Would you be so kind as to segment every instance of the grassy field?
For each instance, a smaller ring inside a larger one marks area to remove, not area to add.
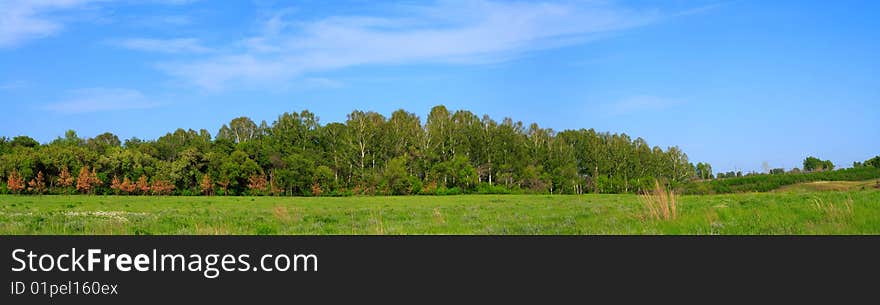
[[[578,196],[502,195],[314,198],[290,197],[178,197],[48,196],[0,196],[0,234],[876,234],[880,233],[880,190],[859,190],[838,192],[794,192],[688,196],[678,198],[678,217],[670,220],[651,219],[636,195],[582,195]]]

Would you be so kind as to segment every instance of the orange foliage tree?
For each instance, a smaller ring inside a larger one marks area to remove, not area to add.
[[[312,190],[312,195],[315,196],[320,196],[323,192],[323,191],[318,182],[314,182],[311,188]]]
[[[62,167],[61,171],[57,179],[58,185],[65,189],[65,193],[69,187],[73,185],[74,181],[74,177],[72,177],[66,165],[65,167]]]
[[[157,179],[152,182],[151,191],[156,195],[169,195],[175,188],[175,186],[166,180]]]
[[[141,175],[137,181],[136,184],[136,190],[145,195],[149,193],[150,189],[150,186],[147,181],[147,177],[145,175]]]
[[[200,183],[200,187],[203,194],[208,196],[213,195],[213,191],[214,185],[209,175],[205,173]]]
[[[42,171],[39,171],[35,179],[32,179],[28,184],[29,186],[27,190],[37,194],[43,194],[46,190],[46,185],[44,177]]]
[[[96,168],[92,168],[92,170],[89,176],[89,181],[92,190],[96,190],[98,186],[102,186],[103,185],[103,181],[98,177],[96,170]]]
[[[13,193],[17,194],[24,189],[24,182],[23,178],[14,168],[10,174],[9,174],[7,182],[7,188]]]
[[[81,169],[77,179],[76,180],[76,187],[77,191],[84,193],[90,193],[92,186],[91,188],[90,174],[88,166],[83,166]]]
[[[115,194],[119,195],[118,194],[121,192],[122,186],[121,188],[121,183],[117,176],[114,176],[111,182],[110,188],[114,190]]]
[[[127,177],[125,177],[120,185],[120,190],[124,192],[126,194],[131,194],[135,192],[136,190],[136,185],[132,183],[132,181]]]
[[[249,178],[248,188],[254,193],[257,194],[261,193],[267,189],[268,183],[264,175],[254,175]]]

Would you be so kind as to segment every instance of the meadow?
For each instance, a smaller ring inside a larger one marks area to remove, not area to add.
[[[681,196],[677,198],[677,217],[666,219],[653,218],[637,195],[620,194],[556,195],[503,195],[330,197],[218,197],[132,196],[26,196],[0,195],[0,234],[123,234],[130,235],[171,234],[241,234],[250,235],[295,234],[476,234],[502,235],[507,234],[875,234],[880,233],[880,189],[845,191],[804,191]]]

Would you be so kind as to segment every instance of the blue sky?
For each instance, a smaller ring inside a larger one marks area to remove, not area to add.
[[[46,143],[71,128],[87,138],[109,130],[120,136],[153,139],[177,128],[205,128],[214,133],[223,123],[242,115],[272,123],[279,113],[308,109],[318,114],[323,123],[342,121],[352,109],[374,110],[387,115],[400,107],[424,117],[433,105],[443,104],[452,109],[466,109],[501,120],[504,116],[554,129],[591,128],[645,138],[653,146],[679,145],[693,161],[709,161],[716,170],[761,171],[764,161],[772,167],[793,167],[810,154],[845,165],[880,154],[880,38],[880,3],[873,1],[463,1],[232,1],[196,1],[0,0],[0,102],[3,112],[0,136],[28,135]]]

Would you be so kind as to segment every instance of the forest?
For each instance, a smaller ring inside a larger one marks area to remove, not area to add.
[[[853,169],[835,171],[832,162],[810,156],[804,160],[803,169],[769,169],[765,174],[733,172],[715,174],[708,163],[691,163],[687,155],[675,146],[664,149],[628,135],[584,129],[556,131],[506,118],[498,122],[486,115],[480,117],[467,110],[450,111],[442,105],[433,107],[423,125],[419,115],[400,109],[386,117],[376,112],[354,110],[344,123],[321,124],[317,115],[306,110],[281,114],[271,125],[264,121],[259,124],[247,117],[236,118],[221,127],[214,137],[205,128],[198,131],[178,129],[154,140],[131,138],[123,141],[110,132],[82,139],[72,130],[48,143],[42,144],[26,135],[0,139],[0,193],[27,194],[202,195],[267,195],[306,196],[500,194],[516,193],[541,194],[632,193],[650,188],[655,179],[683,193],[699,194],[770,190],[779,186],[807,181],[867,179],[880,178],[880,156],[853,164]]]
[[[317,115],[306,110],[282,114],[270,125],[265,120],[258,124],[247,117],[236,118],[221,127],[214,137],[206,128],[198,131],[178,129],[154,140],[131,138],[123,141],[110,132],[82,139],[72,130],[48,143],[42,144],[27,136],[0,139],[0,192],[22,194],[215,195],[266,195],[317,196],[491,193],[544,193],[549,194],[634,193],[658,179],[674,186],[691,180],[713,178],[711,166],[706,163],[692,164],[685,153],[675,146],[664,149],[649,145],[644,139],[587,129],[557,131],[505,118],[499,122],[486,115],[480,117],[467,110],[450,111],[442,105],[433,107],[424,122],[416,114],[400,109],[386,117],[376,112],[356,110],[348,114],[346,122],[321,124]]]

